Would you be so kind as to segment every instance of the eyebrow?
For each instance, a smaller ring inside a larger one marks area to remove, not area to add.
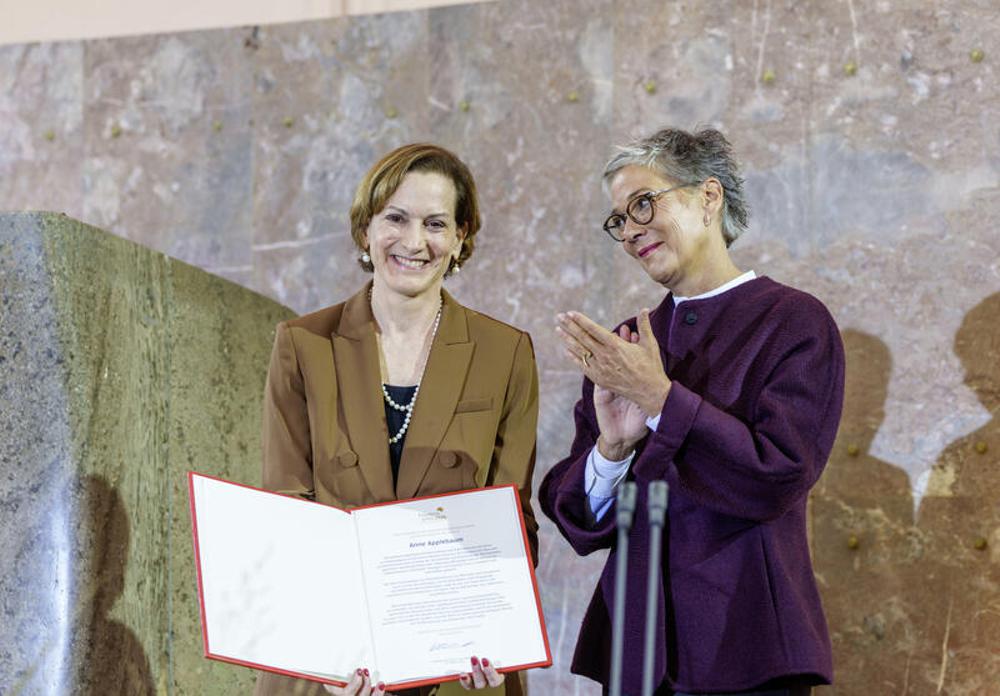
[[[635,190],[628,195],[626,200],[630,202],[638,196],[646,192],[652,191],[653,189],[646,187],[641,187]],[[620,215],[623,214],[616,209],[616,208],[612,208],[611,214],[616,215]]]
[[[450,214],[446,212],[435,212],[437,213],[432,213],[426,216],[424,219],[435,218],[440,217],[447,218]],[[387,207],[395,210],[405,215],[410,215],[410,212],[405,209],[395,205],[390,204]]]

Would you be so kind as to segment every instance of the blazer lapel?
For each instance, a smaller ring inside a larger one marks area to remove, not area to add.
[[[388,445],[388,438],[383,401],[374,320],[368,298],[370,283],[346,302],[339,325],[332,336],[338,385],[343,413],[350,441],[358,456],[358,464],[369,489],[378,501],[394,500]]]
[[[474,344],[469,341],[466,310],[446,292],[442,291],[442,314],[437,334],[433,341],[409,428],[405,439],[396,489],[397,499],[414,497],[451,422],[473,354]]]

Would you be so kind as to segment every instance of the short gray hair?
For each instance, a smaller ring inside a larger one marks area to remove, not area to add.
[[[606,164],[603,175],[603,184],[606,192],[613,176],[620,170],[630,165],[644,166],[681,183],[700,182],[714,176],[721,184],[724,191],[722,214],[722,232],[727,246],[731,245],[747,228],[749,212],[743,189],[744,180],[730,144],[722,133],[713,129],[705,129],[692,133],[677,129],[663,129],[648,137],[638,139],[618,148],[618,152]]]

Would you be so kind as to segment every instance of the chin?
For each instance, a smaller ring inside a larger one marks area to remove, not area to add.
[[[663,285],[667,285],[677,274],[677,269],[673,266],[666,266],[662,263],[649,266],[644,266],[644,270],[650,278],[657,283]]]
[[[413,297],[421,294],[433,288],[438,276],[434,273],[426,273],[428,274],[415,275],[383,274],[380,278],[387,288],[398,294]]]

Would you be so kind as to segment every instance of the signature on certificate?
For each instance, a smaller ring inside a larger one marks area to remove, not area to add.
[[[447,643],[443,642],[439,643],[433,643],[428,650],[431,652],[439,652],[445,650],[460,650],[468,648],[473,645],[473,641],[468,641],[464,642],[455,642]]]

